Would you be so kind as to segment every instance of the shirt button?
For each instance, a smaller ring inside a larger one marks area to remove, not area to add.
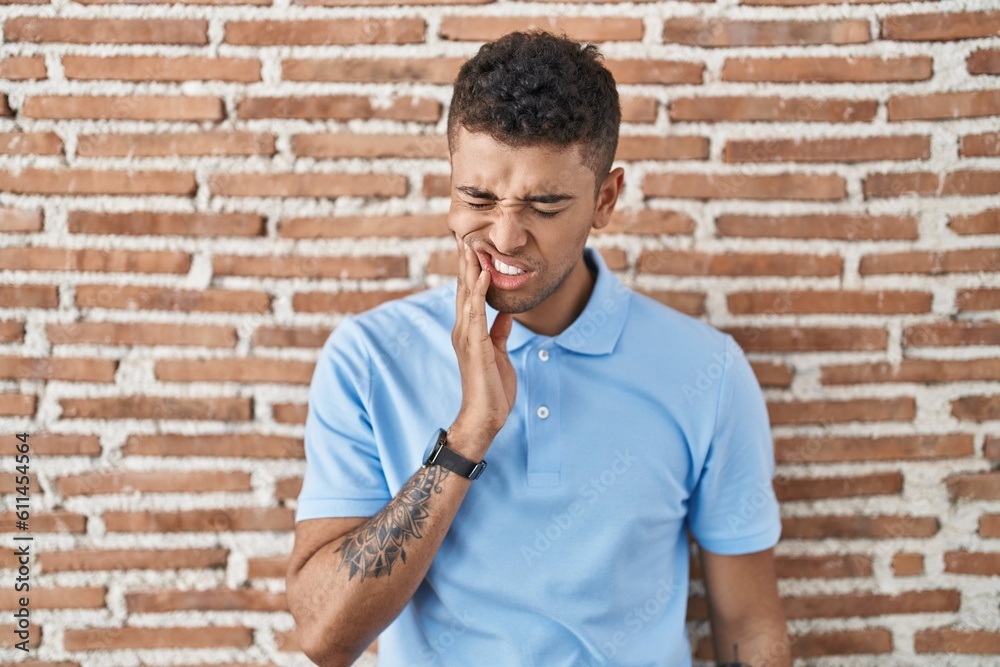
[[[549,409],[545,406],[541,406],[537,409],[536,413],[539,418],[544,419],[548,417],[549,413]]]
[[[538,352],[538,358],[544,362],[548,360],[550,356],[548,350],[544,349],[540,349]]]

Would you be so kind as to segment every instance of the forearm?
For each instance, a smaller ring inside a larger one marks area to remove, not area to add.
[[[772,613],[745,623],[734,622],[726,624],[713,619],[713,635],[715,651],[718,663],[723,664],[735,660],[737,655],[733,648],[738,646],[738,658],[740,662],[751,667],[791,667],[790,645],[784,615],[780,611],[776,614]]]
[[[470,480],[435,465],[417,470],[389,503],[373,517],[342,537],[321,548],[305,563],[288,590],[289,605],[298,626],[300,640],[312,659],[322,667],[352,664],[363,651],[402,610],[412,597],[434,558],[470,486]]]

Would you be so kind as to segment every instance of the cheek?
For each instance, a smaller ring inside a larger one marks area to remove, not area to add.
[[[477,214],[473,211],[463,210],[454,208],[449,212],[448,219],[448,229],[461,237],[465,236],[479,228],[485,224],[485,217]]]

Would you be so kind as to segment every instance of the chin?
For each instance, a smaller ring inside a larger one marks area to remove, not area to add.
[[[542,299],[535,300],[533,295],[529,295],[519,296],[507,291],[502,290],[498,290],[491,286],[487,291],[486,297],[486,301],[491,307],[500,312],[515,314],[526,312],[537,306]]]

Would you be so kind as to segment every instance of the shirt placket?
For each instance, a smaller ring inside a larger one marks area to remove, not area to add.
[[[557,486],[560,482],[561,456],[561,435],[560,431],[561,415],[559,370],[560,356],[551,339],[540,343],[529,350],[525,360],[525,384],[527,392],[526,408],[527,462],[527,485],[534,487]]]

